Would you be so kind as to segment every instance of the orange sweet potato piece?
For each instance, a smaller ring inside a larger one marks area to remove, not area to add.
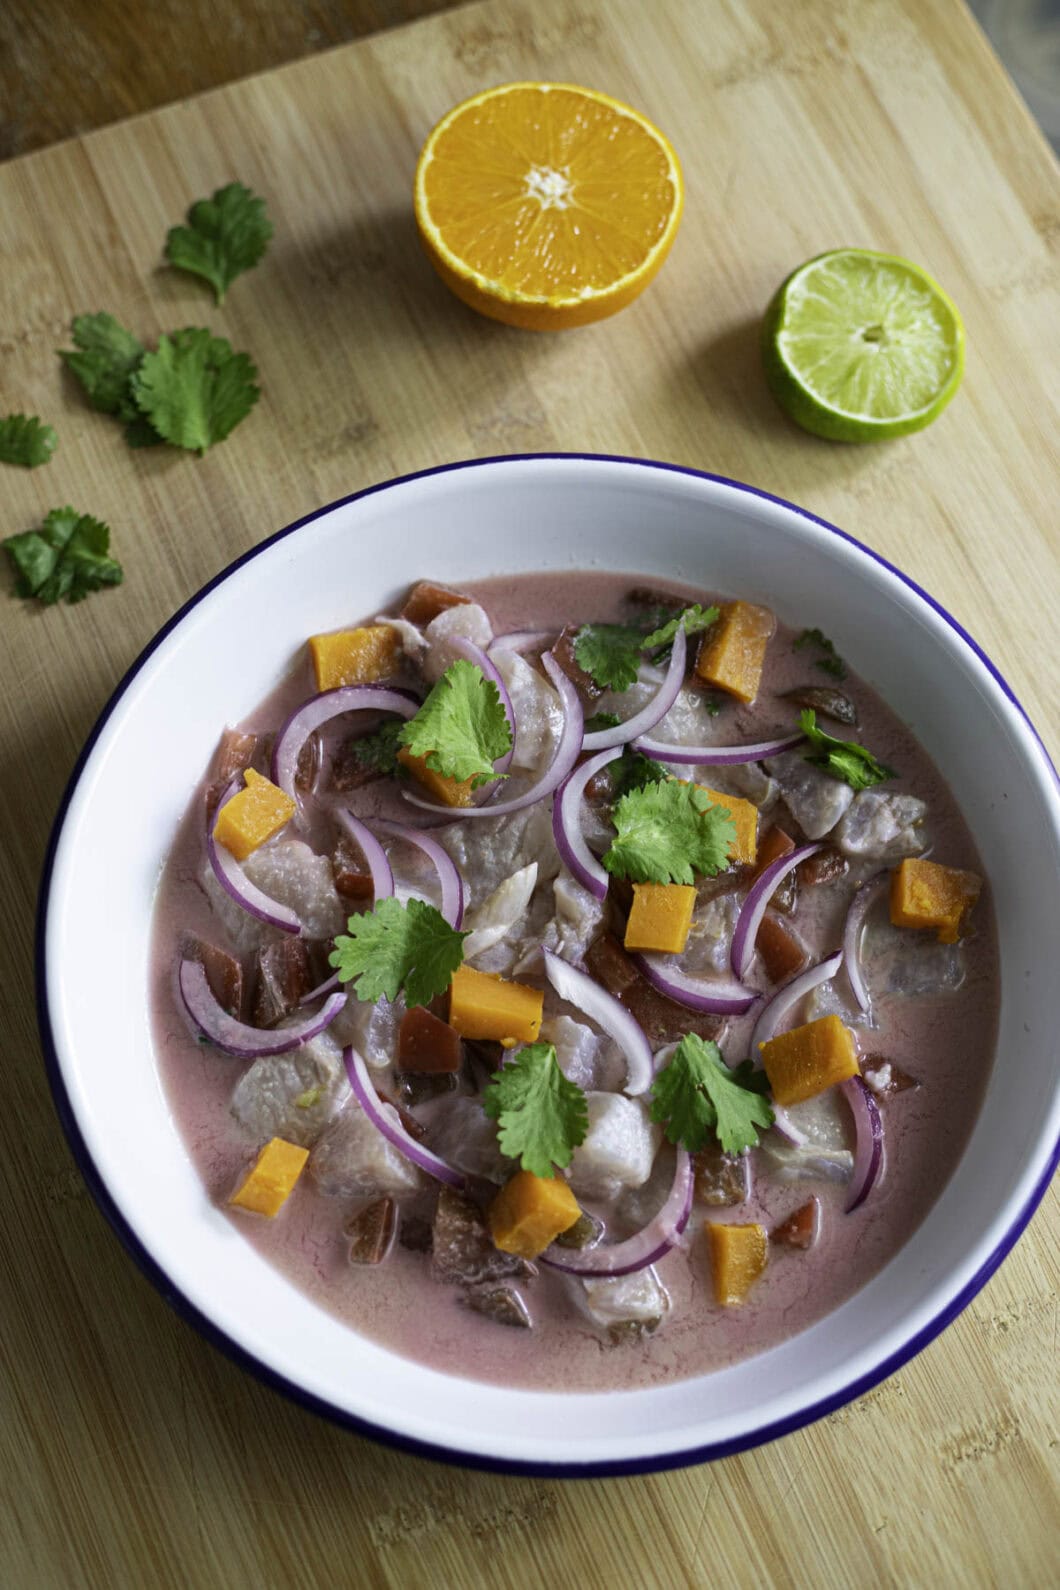
[[[758,1223],[728,1224],[709,1222],[705,1225],[715,1297],[719,1305],[728,1307],[743,1304],[754,1283],[764,1271],[768,1258],[768,1240],[765,1228]]]
[[[465,605],[471,602],[472,598],[443,584],[427,580],[421,580],[412,587],[400,614],[402,618],[418,626],[425,626],[441,613],[456,605]]]
[[[530,1260],[542,1253],[555,1239],[580,1219],[581,1211],[577,1201],[566,1182],[559,1178],[545,1179],[520,1169],[493,1199],[488,1215],[490,1230],[495,1246],[502,1251]]]
[[[462,965],[453,976],[450,989],[449,1025],[462,1037],[476,1040],[490,1039],[508,1042],[536,1042],[540,1032],[544,995],[540,990]]]
[[[406,747],[397,752],[397,760],[408,769],[430,794],[443,804],[452,807],[469,807],[472,803],[472,779],[461,781],[442,774],[428,767],[426,757],[413,755]]]
[[[723,604],[718,620],[702,638],[695,668],[695,677],[701,682],[721,689],[747,704],[753,702],[758,692],[767,646],[775,630],[777,620],[769,609],[740,601]]]
[[[835,1014],[829,1014],[758,1045],[775,1103],[785,1108],[815,1096],[834,1084],[858,1074],[859,1068],[853,1035]]]
[[[234,795],[218,812],[213,832],[216,841],[224,845],[237,860],[242,861],[254,850],[281,830],[295,814],[296,802],[269,780],[249,767],[245,773],[245,788]]]
[[[983,881],[976,874],[918,858],[906,858],[891,875],[890,916],[892,925],[917,929],[937,929],[938,942],[949,944],[958,942],[965,919],[979,897]]]
[[[462,1060],[461,1040],[454,1028],[424,1007],[415,1007],[406,1011],[399,1026],[397,1065],[402,1070],[427,1074],[454,1073],[460,1071]]]
[[[683,953],[687,942],[696,896],[695,885],[635,883],[633,887],[633,901],[626,926],[624,945],[627,950]]]
[[[399,635],[390,625],[381,624],[310,636],[308,644],[313,663],[318,691],[322,691],[342,686],[367,683],[384,678],[395,671],[400,649]]]
[[[230,1200],[233,1205],[274,1218],[286,1201],[298,1180],[308,1158],[309,1150],[276,1137],[263,1147],[256,1162]]]
[[[697,785],[709,799],[712,805],[727,809],[734,824],[735,836],[729,850],[730,861],[743,864],[755,863],[757,855],[757,840],[758,808],[751,802],[745,799],[721,793],[702,785]]]

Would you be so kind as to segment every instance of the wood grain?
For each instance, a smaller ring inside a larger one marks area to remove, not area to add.
[[[33,410],[58,424],[61,448],[45,470],[4,473],[4,531],[23,529],[67,499],[111,521],[127,583],[78,607],[37,613],[5,599],[0,607],[0,801],[8,822],[0,856],[0,997],[6,1101],[0,1223],[0,1582],[14,1586],[456,1586],[741,1584],[1043,1586],[1056,1581],[1058,1204],[1051,1196],[1006,1265],[947,1333],[892,1379],[824,1422],[756,1452],[669,1476],[567,1485],[452,1471],[381,1450],[315,1420],[237,1371],[172,1314],[116,1244],[74,1171],[44,1083],[32,1010],[31,907],[49,825],[78,748],[116,681],[163,619],[227,561],[294,516],[373,480],[459,456],[554,448],[636,453],[707,467],[795,498],[882,549],[935,593],[993,653],[1056,751],[1058,292],[1059,209],[1056,164],[958,0],[813,0],[780,9],[767,1],[493,0],[291,66],[0,168],[0,407]],[[417,250],[408,201],[415,151],[435,117],[480,85],[518,76],[579,78],[633,101],[663,124],[685,160],[690,200],[673,256],[650,293],[615,321],[555,338],[520,334],[476,318],[449,297]],[[964,391],[931,432],[884,448],[842,449],[794,432],[773,409],[758,369],[756,325],[776,282],[800,259],[844,241],[902,252],[925,263],[964,310],[970,351]],[[209,324],[252,353],[263,373],[264,400],[240,431],[202,460],[165,450],[129,454],[110,420],[86,410],[54,360],[74,312],[108,307],[146,337],[189,322]],[[266,194],[279,226],[267,261],[216,312],[206,292],[158,267],[164,231],[192,198],[235,174]]]

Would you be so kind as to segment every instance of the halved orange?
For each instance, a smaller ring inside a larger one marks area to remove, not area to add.
[[[629,304],[655,276],[673,243],[683,205],[683,181],[677,156],[665,136],[640,113],[604,94],[572,85],[526,82],[492,88],[457,105],[433,129],[421,151],[415,178],[415,213],[423,244],[438,273],[460,299],[487,316],[528,329],[551,330],[586,324],[614,313]]]

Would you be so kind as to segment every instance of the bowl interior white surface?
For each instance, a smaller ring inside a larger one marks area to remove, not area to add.
[[[258,551],[201,597],[138,667],[100,732],[70,799],[55,855],[45,921],[43,972],[57,1067],[86,1150],[130,1235],[220,1332],[270,1371],[340,1413],[449,1453],[507,1464],[650,1467],[748,1442],[837,1403],[932,1335],[1026,1218],[1060,1136],[1055,948],[1060,941],[1060,804],[1048,763],[1024,717],[970,646],[909,584],[837,533],[782,503],[707,477],[634,462],[547,457],[479,463],[411,478],[333,507]],[[421,573],[452,581],[544,568],[629,570],[688,582],[768,604],[788,623],[820,625],[929,749],[958,796],[990,876],[999,926],[1003,988],[999,1055],[970,1147],[938,1204],[887,1269],[840,1309],[786,1345],[712,1376],[624,1394],[566,1396],[561,1418],[552,1394],[501,1389],[433,1372],[354,1334],[300,1294],[211,1207],[170,1115],[153,1060],[147,1012],[149,926],[159,872],[185,804],[225,724],[237,722],[285,672],[306,635],[378,612]]]

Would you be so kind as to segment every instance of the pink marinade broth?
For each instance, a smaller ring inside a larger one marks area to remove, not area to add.
[[[226,1201],[260,1146],[231,1118],[228,1101],[244,1066],[197,1042],[175,992],[175,961],[182,932],[225,941],[201,886],[204,771],[163,872],[153,928],[152,1015],[157,1060],[175,1123],[202,1178],[204,1191],[262,1256],[320,1306],[390,1349],[452,1374],[514,1387],[598,1391],[651,1385],[706,1373],[765,1350],[808,1328],[866,1284],[903,1245],[938,1197],[963,1154],[983,1097],[994,1053],[999,1000],[996,933],[988,889],[981,897],[965,947],[966,979],[957,994],[877,1001],[882,1024],[869,1043],[922,1083],[882,1104],[886,1146],[885,1173],[860,1211],[846,1216],[847,1186],[825,1181],[780,1181],[755,1173],[752,1199],[738,1208],[695,1212],[684,1243],[655,1267],[673,1306],[656,1335],[614,1347],[591,1326],[571,1292],[581,1284],[544,1270],[527,1293],[534,1317],[533,1331],[505,1329],[466,1308],[460,1288],[431,1280],[428,1257],[397,1245],[380,1267],[350,1266],[342,1224],[359,1202],[323,1197],[305,1174],[276,1222],[227,1209]],[[915,793],[928,802],[934,855],[949,865],[984,872],[952,793],[913,733],[852,671],[841,687],[856,699],[861,727],[849,732],[902,775],[891,787]],[[490,614],[495,633],[622,618],[629,588],[657,580],[594,571],[487,580],[466,587]],[[813,1194],[821,1200],[821,1238],[810,1252],[772,1247],[767,1271],[742,1307],[723,1309],[713,1300],[703,1219],[777,1225]],[[813,667],[812,654],[792,649],[798,631],[781,626],[770,645],[762,689],[755,706],[725,709],[726,740],[756,742],[789,729],[797,709],[775,697],[795,685],[831,683]],[[837,946],[847,895],[840,889],[803,890],[797,920],[816,958]],[[314,687],[305,657],[242,726],[260,732],[272,731]],[[707,601],[703,591],[665,582],[676,597]],[[358,810],[378,802],[379,785],[358,793]]]

